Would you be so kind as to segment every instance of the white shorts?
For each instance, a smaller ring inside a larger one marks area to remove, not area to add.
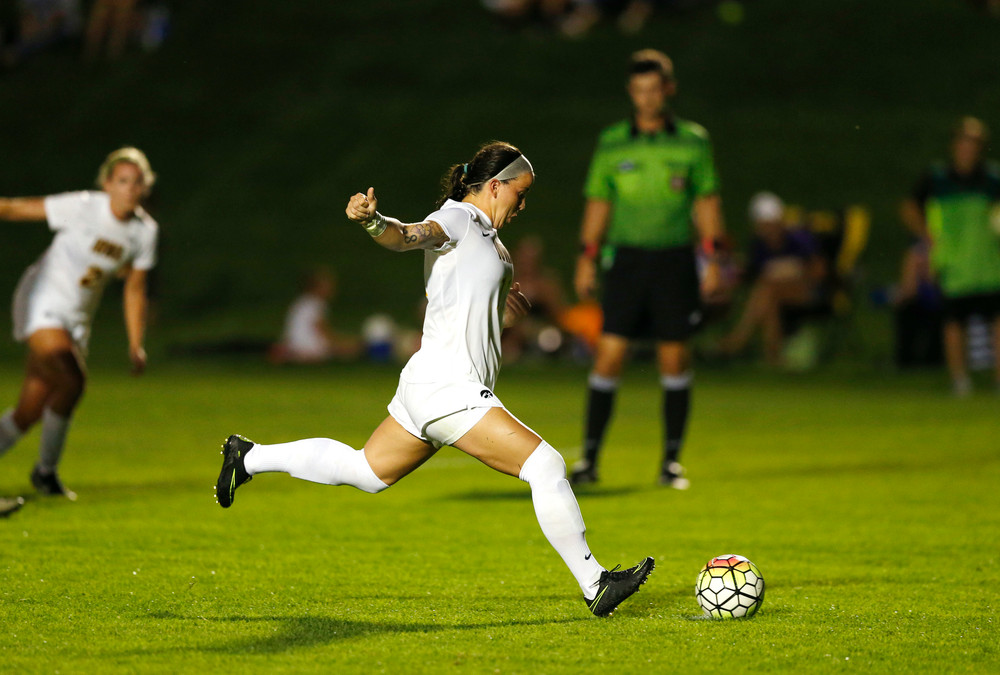
[[[30,268],[22,277],[15,292],[12,305],[13,337],[18,342],[25,342],[32,334],[41,329],[65,329],[82,353],[86,355],[91,329],[89,317],[71,313],[61,312],[46,301],[45,294],[38,292],[35,282],[36,278],[35,268]]]
[[[436,448],[456,442],[479,422],[492,407],[505,407],[492,391],[481,383],[468,381],[458,382],[409,383],[401,378],[395,395],[388,406],[388,412],[401,426],[414,436],[430,443]]]

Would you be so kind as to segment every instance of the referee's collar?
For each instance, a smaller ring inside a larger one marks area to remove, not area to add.
[[[653,133],[647,133],[640,131],[637,125],[634,114],[630,119],[630,135],[634,140],[642,136],[654,137],[660,133],[664,132],[670,135],[677,135],[677,127],[675,119],[672,114],[666,114],[663,129]]]

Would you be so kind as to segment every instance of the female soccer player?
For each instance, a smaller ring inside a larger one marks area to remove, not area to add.
[[[146,277],[154,264],[158,225],[139,205],[156,180],[146,156],[134,147],[125,147],[110,153],[98,171],[97,183],[101,191],[81,191],[36,198],[0,198],[0,219],[15,221],[47,221],[56,236],[41,258],[23,274],[14,296],[14,339],[27,344],[28,352],[25,378],[17,406],[0,415],[0,456],[32,426],[41,419],[40,455],[30,479],[39,493],[76,498],[75,494],[64,487],[56,473],[73,412],[83,393],[86,379],[85,359],[92,320],[107,281],[117,277],[125,278],[124,311],[133,371],[138,374],[146,367],[146,356],[143,346],[147,308]]]
[[[629,570],[609,571],[599,565],[587,545],[582,515],[566,476],[566,464],[558,452],[508,412],[493,391],[500,364],[500,335],[503,327],[526,313],[528,304],[512,280],[512,260],[496,234],[524,208],[526,195],[534,180],[533,167],[517,148],[496,141],[481,148],[470,162],[453,166],[445,178],[445,198],[439,209],[420,222],[408,225],[378,213],[374,187],[352,196],[346,209],[348,218],[363,225],[378,244],[393,251],[424,250],[427,306],[420,349],[403,368],[395,395],[388,407],[389,414],[359,451],[331,439],[311,439],[265,446],[234,435],[223,446],[224,463],[215,489],[220,506],[230,507],[236,488],[262,472],[285,472],[297,478],[332,485],[346,484],[371,493],[382,491],[424,463],[443,445],[453,446],[501,472],[529,483],[534,507],[542,531],[576,577],[591,612],[606,617],[643,583],[655,565],[651,556]]]

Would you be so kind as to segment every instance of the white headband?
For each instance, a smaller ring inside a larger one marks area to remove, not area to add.
[[[525,173],[530,173],[534,174],[532,164],[521,154],[513,161],[497,174],[488,180],[496,179],[502,181],[509,180]]]

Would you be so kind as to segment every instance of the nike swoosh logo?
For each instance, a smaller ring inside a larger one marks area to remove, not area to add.
[[[482,236],[486,237],[490,237],[492,234],[492,232],[484,232],[483,231]]]
[[[592,556],[592,555],[593,554],[589,553],[585,556],[585,560],[589,560]]]

